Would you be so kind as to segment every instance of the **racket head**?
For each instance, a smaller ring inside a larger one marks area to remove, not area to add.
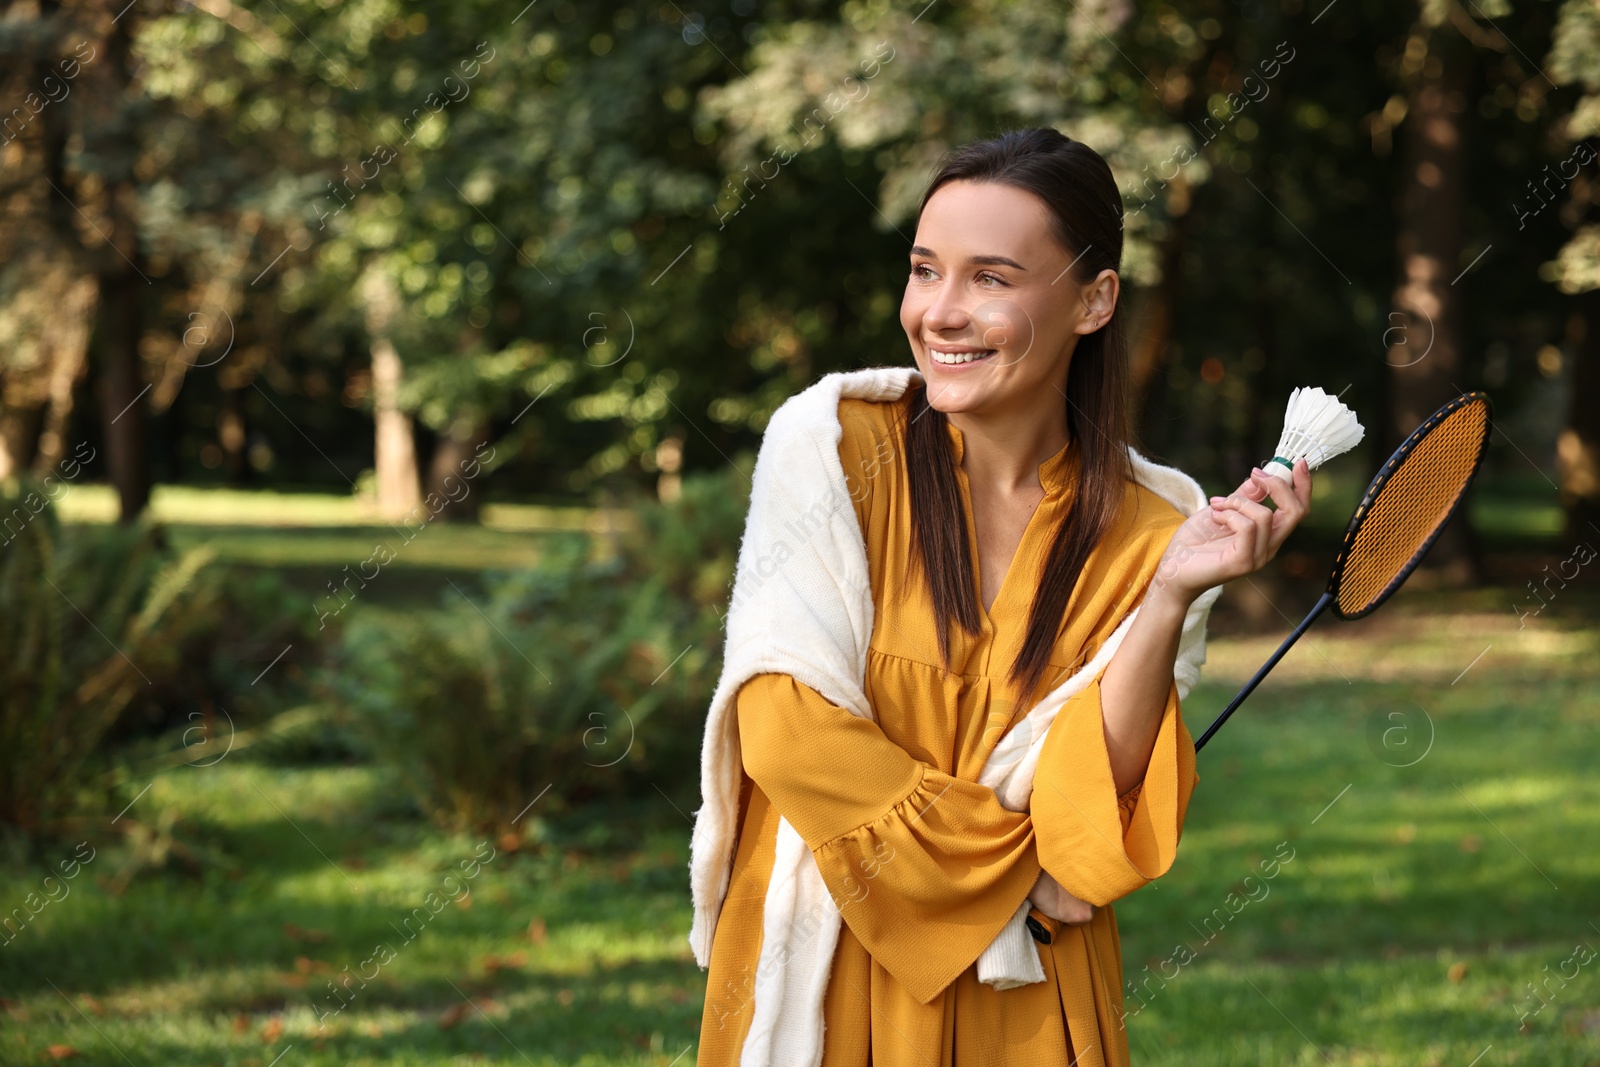
[[[1327,591],[1334,598],[1330,606],[1341,619],[1358,619],[1372,612],[1401,586],[1463,503],[1466,492],[1481,467],[1493,427],[1491,401],[1486,393],[1474,390],[1450,400],[1423,422],[1395,451],[1369,485],[1351,519],[1335,561]]]

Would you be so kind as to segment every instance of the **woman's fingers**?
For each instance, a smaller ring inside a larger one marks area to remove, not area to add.
[[[1228,497],[1212,505],[1217,518],[1240,538],[1243,556],[1252,572],[1261,565],[1260,546],[1264,534],[1260,525],[1241,511],[1241,503]]]
[[[1241,514],[1251,522],[1259,530],[1263,544],[1271,531],[1274,512],[1264,505],[1248,499],[1241,499],[1236,496],[1223,499],[1223,505],[1229,510]],[[1217,502],[1213,500],[1213,506],[1217,506]]]
[[[1310,510],[1310,471],[1303,458],[1293,466],[1293,485],[1258,468],[1253,470],[1246,484],[1229,497],[1211,497],[1209,513],[1210,531],[1201,526],[1196,527],[1197,542],[1187,553],[1191,557],[1200,552],[1219,553],[1219,571],[1236,571],[1231,578],[1257,571],[1272,559],[1290,532]],[[1269,499],[1277,508],[1270,508],[1263,502]]]
[[[1259,502],[1265,498],[1267,494],[1263,487],[1258,484],[1252,474],[1243,481],[1230,496]]]
[[[1270,547],[1274,552],[1309,510],[1309,472],[1304,471],[1302,459],[1296,468],[1297,483],[1292,485],[1273,475],[1259,470],[1251,472],[1253,477],[1277,506],[1270,529]]]

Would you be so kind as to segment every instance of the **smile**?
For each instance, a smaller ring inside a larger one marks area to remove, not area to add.
[[[977,351],[973,350],[959,351],[946,351],[930,348],[929,352],[934,362],[943,365],[955,365],[979,361],[994,355],[997,350],[991,349]]]

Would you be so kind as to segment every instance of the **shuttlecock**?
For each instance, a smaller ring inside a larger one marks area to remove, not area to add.
[[[1338,399],[1315,387],[1300,387],[1292,390],[1286,409],[1283,431],[1271,460],[1262,465],[1263,469],[1291,483],[1293,466],[1298,459],[1305,458],[1309,469],[1315,469],[1326,461],[1351,449],[1362,440],[1364,431],[1353,411]]]

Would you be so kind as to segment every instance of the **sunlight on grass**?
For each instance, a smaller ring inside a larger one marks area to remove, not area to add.
[[[183,525],[333,527],[369,526],[383,528],[371,498],[321,493],[160,485],[153,489],[149,515],[158,522]],[[579,531],[594,528],[594,509],[578,506],[560,507],[490,502],[482,508],[482,524],[489,528],[515,532]],[[109,484],[86,484],[72,487],[57,503],[64,522],[104,523],[116,521],[117,497]]]
[[[1600,1054],[1600,961],[1530,1002],[1527,991],[1582,945],[1600,942],[1600,786],[1592,772],[1595,631],[1551,626],[1518,634],[1497,615],[1432,616],[1405,609],[1395,625],[1319,630],[1348,683],[1303,649],[1260,689],[1204,753],[1178,859],[1168,876],[1117,903],[1132,1057],[1140,1065],[1322,1064],[1465,1066],[1492,1044],[1495,1064],[1587,1063]],[[106,890],[126,853],[109,841],[66,899],[44,910],[0,953],[0,1063],[40,1063],[49,1045],[71,1046],[86,1064],[265,1065],[292,1046],[282,1064],[692,1064],[706,982],[689,955],[688,823],[664,801],[627,813],[595,813],[617,844],[588,850],[567,843],[520,853],[413,822],[386,776],[367,766],[275,767],[234,756],[212,768],[178,767],[159,776],[125,818],[170,829],[176,849],[163,868],[140,873],[120,897]],[[1262,648],[1257,638],[1216,639],[1203,681],[1183,707],[1192,729],[1218,712]],[[1431,734],[1428,749],[1388,748],[1371,722],[1398,706],[1421,707]],[[21,901],[47,873],[43,867],[0,870],[0,900]],[[455,902],[445,880],[469,857],[493,850]],[[1236,904],[1261,881],[1263,859],[1293,853],[1254,901]],[[1454,684],[1483,641],[1496,647]],[[1171,963],[1180,944],[1193,955],[1182,967]]]
[[[384,566],[400,569],[471,570],[528,568],[539,562],[542,534],[584,532],[599,536],[626,526],[631,520],[628,514],[581,507],[553,507],[519,504],[485,504],[478,523],[385,524],[376,516],[371,500],[355,496],[161,485],[154,489],[149,517],[167,526],[172,543],[181,550],[204,544],[215,549],[221,561],[259,567],[284,568],[318,567],[338,571],[345,565],[372,559],[382,545],[393,558]],[[63,522],[99,524],[116,520],[116,496],[108,485],[82,485],[63,495],[58,505]]]

